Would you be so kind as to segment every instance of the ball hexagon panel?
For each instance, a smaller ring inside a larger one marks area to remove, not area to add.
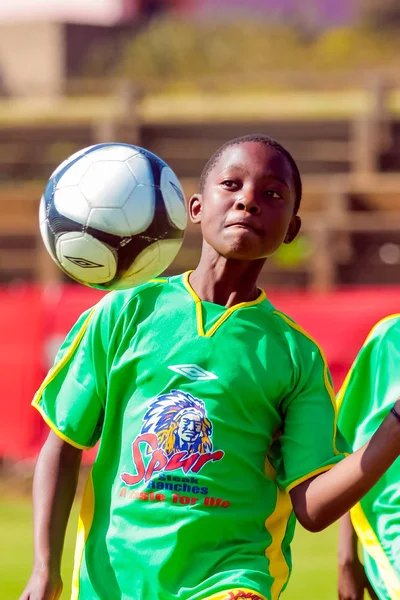
[[[131,235],[131,228],[123,208],[91,208],[87,221],[88,226],[110,234],[123,237]]]
[[[160,186],[169,218],[174,225],[181,230],[186,229],[187,219],[187,214],[185,202],[185,197],[179,181],[176,175],[169,167],[166,167],[162,170],[161,175]]]
[[[157,277],[161,273],[170,265],[178,253],[182,243],[182,239],[171,239],[169,240],[161,240],[154,243],[147,247],[139,254],[130,267],[120,278],[118,282],[114,284],[113,289],[124,289],[144,283],[150,279]]]
[[[119,279],[116,289],[126,289],[136,285],[140,285],[159,274],[162,271],[157,269],[159,262],[159,252],[158,243],[157,242],[148,246],[138,255],[129,268]]]
[[[122,207],[137,184],[136,180],[132,173],[125,163],[118,161],[107,162],[101,161],[92,164],[84,174],[79,184],[79,188],[87,200],[91,207],[114,208]]]
[[[124,212],[129,226],[129,233],[124,235],[131,235],[140,233],[146,230],[149,226],[154,218],[155,206],[155,189],[153,186],[138,184],[133,190],[123,207]]]
[[[125,161],[125,163],[132,173],[139,184],[150,185],[154,183],[153,177],[153,173],[150,164],[148,160],[145,156],[140,154],[137,154]]]
[[[183,241],[183,237],[178,239],[170,239],[162,240],[158,241],[159,250],[160,254],[160,264],[161,270],[158,272],[160,273],[169,267],[177,255],[181,247]]]
[[[116,259],[113,252],[110,248],[93,237],[86,233],[72,232],[61,234],[57,240],[56,247],[57,257],[63,269],[75,279],[88,284],[101,284],[110,281],[115,275],[117,268]]]
[[[63,188],[69,186],[75,186],[79,185],[80,181],[82,180],[83,176],[88,169],[92,163],[87,156],[82,156],[79,160],[70,166],[61,176],[57,184],[56,189]]]
[[[109,145],[100,146],[97,150],[92,151],[90,155],[93,162],[106,161],[120,161],[122,162],[138,154],[138,150],[134,147],[128,145],[118,144],[113,144]]]
[[[80,190],[78,186],[73,186],[71,187],[62,188],[55,191],[53,200],[56,210],[62,215],[69,218],[78,223],[84,226],[87,222],[90,211],[90,207],[85,197]]]

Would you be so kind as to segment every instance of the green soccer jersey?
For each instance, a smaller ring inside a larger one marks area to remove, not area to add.
[[[359,353],[346,379],[338,396],[339,418],[338,422],[340,431],[355,451],[370,439],[400,395],[400,315],[394,315],[384,319],[374,327]],[[363,547],[364,563],[368,577],[380,600],[400,600],[400,459],[397,459],[381,479],[351,511],[352,522]]]
[[[79,448],[91,447],[100,439],[98,453],[83,497],[78,534],[72,599],[79,600],[229,600],[242,598],[277,600],[289,577],[291,566],[289,545],[296,525],[288,491],[307,478],[327,470],[344,457],[336,448],[335,400],[325,359],[315,342],[292,320],[274,308],[261,290],[257,300],[228,308],[200,300],[190,286],[189,274],[151,282],[133,290],[110,293],[77,321],[60,350],[53,367],[32,402],[53,430],[64,439]]]

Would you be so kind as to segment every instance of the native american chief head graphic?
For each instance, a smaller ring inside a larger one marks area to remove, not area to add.
[[[150,433],[157,435],[159,447],[169,457],[175,453],[185,451],[190,454],[195,453],[203,454],[212,451],[212,425],[207,416],[203,401],[194,397],[189,393],[178,390],[171,390],[171,392],[158,396],[150,405],[143,419],[144,423],[141,430],[141,434]]]

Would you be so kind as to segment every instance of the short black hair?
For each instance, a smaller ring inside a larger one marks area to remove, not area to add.
[[[208,175],[226,149],[232,146],[250,142],[255,142],[264,144],[275,149],[282,154],[287,160],[290,166],[295,192],[295,201],[294,212],[296,215],[300,207],[302,196],[302,184],[300,172],[294,159],[290,153],[278,142],[266,134],[249,134],[235,138],[227,142],[217,149],[208,161],[203,169],[200,179],[200,192],[202,193],[204,189]]]

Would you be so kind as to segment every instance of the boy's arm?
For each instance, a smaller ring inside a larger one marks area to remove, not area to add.
[[[340,520],[338,551],[338,600],[363,600],[364,596],[364,589],[368,586],[368,582],[363,565],[361,563],[358,556],[358,541],[356,533],[353,527],[349,513],[346,513]]]
[[[40,453],[35,471],[33,486],[34,530],[34,563],[31,577],[22,595],[19,600],[56,600],[61,596],[62,586],[60,571],[61,559],[66,529],[76,489],[81,461],[82,451],[65,442],[51,431]]]
[[[396,417],[389,413],[375,433],[365,445],[353,454],[348,456],[328,471],[307,480],[293,488],[290,493],[295,513],[301,524],[310,531],[321,531],[345,514],[353,506],[370,490],[392,464],[400,454],[400,424]],[[400,399],[395,403],[395,410],[400,414]]]

